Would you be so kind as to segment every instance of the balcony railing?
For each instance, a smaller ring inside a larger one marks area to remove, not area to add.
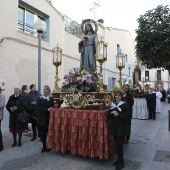
[[[18,29],[17,27],[18,31],[23,32],[30,35],[37,37],[38,35],[36,31],[35,31],[33,26],[18,20]],[[41,37],[42,39],[46,39],[46,32],[44,33],[42,33]]]
[[[66,31],[76,36],[77,37],[81,38],[83,36],[83,32],[81,30],[81,26],[76,22],[65,16],[65,31]]]

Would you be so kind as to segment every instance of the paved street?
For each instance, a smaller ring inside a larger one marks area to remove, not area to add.
[[[3,121],[2,126],[4,142],[4,151],[0,153],[0,169],[3,170],[53,170],[110,170],[115,168],[110,165],[116,159],[116,155],[112,155],[109,160],[90,159],[79,156],[74,156],[69,153],[64,154],[53,151],[46,153],[41,154],[40,151],[42,146],[40,141],[38,139],[34,142],[30,142],[31,134],[24,134],[23,140],[21,148],[16,147],[11,149],[12,141],[12,135],[8,131],[8,114],[6,111],[5,115],[5,119]],[[170,110],[170,104],[162,103],[162,112],[158,114],[155,121],[151,120],[142,120],[132,119],[132,135],[130,143],[128,145],[124,145],[124,150],[125,166],[124,170],[170,170],[170,133],[168,130],[168,110]]]

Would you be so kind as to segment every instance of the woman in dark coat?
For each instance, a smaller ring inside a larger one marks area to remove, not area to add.
[[[42,147],[41,153],[46,152],[44,151],[49,151],[51,150],[47,150],[46,145],[46,141],[48,130],[49,121],[50,115],[50,111],[53,106],[53,98],[49,95],[51,95],[51,90],[49,86],[47,84],[45,87],[44,85],[43,92],[43,96],[41,96],[37,103],[37,119],[38,133],[39,137],[41,140],[43,144],[43,149]]]
[[[130,132],[130,126],[129,122],[131,115],[130,110],[128,104],[124,102],[124,99],[123,94],[121,91],[117,91],[115,94],[113,103],[112,103],[108,113],[108,118],[110,119],[111,125],[111,133],[113,134],[116,147],[117,157],[118,155],[118,160],[112,164],[114,165],[112,166],[116,166],[115,170],[119,170],[123,168],[124,167],[123,150],[123,146],[124,138],[125,136],[129,136]]]
[[[25,109],[27,110],[28,109],[27,104],[21,93],[21,89],[17,87],[15,88],[14,89],[14,94],[10,96],[8,101],[6,107],[10,115],[9,124],[9,128],[11,133],[13,133],[13,137],[14,143],[13,142],[12,147],[15,147],[17,144],[17,132],[19,136],[18,144],[18,147],[20,147],[22,146],[21,142],[22,134],[25,130],[26,125],[25,123],[21,123],[17,122],[17,117],[19,113]]]

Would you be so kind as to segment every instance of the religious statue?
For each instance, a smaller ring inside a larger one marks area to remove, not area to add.
[[[95,72],[97,70],[96,65],[96,55],[95,57],[96,51],[96,47],[98,44],[98,37],[96,33],[97,33],[97,27],[98,27],[96,22],[90,19],[86,19],[85,21],[84,19],[81,25],[82,30],[85,35],[82,38],[78,45],[79,47],[79,52],[81,53],[80,68],[81,69],[89,70],[93,72]]]

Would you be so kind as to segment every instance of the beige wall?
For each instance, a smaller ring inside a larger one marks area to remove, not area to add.
[[[3,6],[2,10],[0,10],[1,29],[0,34],[0,39],[3,37],[9,37],[4,40],[0,45],[0,73],[4,72],[0,76],[0,82],[2,81],[6,83],[5,89],[4,93],[8,96],[13,92],[13,86],[21,86],[24,84],[29,84],[29,85],[33,83],[37,84],[38,56],[38,38],[22,33],[17,30],[18,10],[18,0],[0,0],[0,6]],[[75,67],[79,67],[80,55],[78,51],[78,43],[80,40],[79,38],[65,31],[65,24],[63,19],[61,15],[45,0],[35,0],[37,1],[29,0],[23,0],[23,1],[45,13],[50,16],[50,35],[49,42],[42,40],[42,85],[49,84],[53,90],[54,86],[55,68],[52,64],[52,50],[58,42],[59,47],[63,48],[63,61],[62,66],[59,67],[59,76],[61,79],[60,85],[65,74],[71,69]],[[104,72],[103,70],[104,78],[104,82],[107,86],[109,83],[109,90],[113,87],[109,80],[115,77],[118,81],[118,71],[115,66],[115,56],[117,53],[117,44],[120,44],[121,48],[124,53],[128,54],[130,63],[135,58],[134,51],[134,44],[130,35],[128,31],[124,30],[114,29],[113,28],[109,29],[99,23],[98,35],[104,37],[104,41],[108,43],[108,61],[104,65]],[[128,70],[126,65],[126,69],[123,70],[123,74],[128,75]]]

